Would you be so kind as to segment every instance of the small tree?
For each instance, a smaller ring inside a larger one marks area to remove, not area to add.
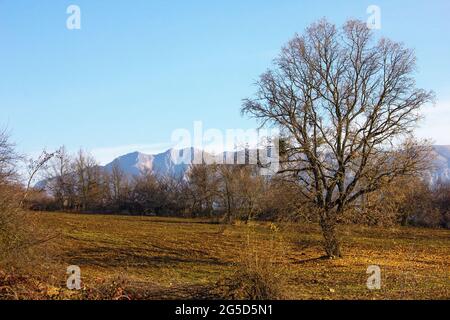
[[[341,251],[335,227],[344,210],[362,196],[372,192],[399,176],[415,174],[424,164],[426,147],[409,138],[419,118],[419,109],[425,104],[433,100],[433,93],[416,88],[414,77],[415,63],[414,53],[400,44],[384,38],[374,43],[372,33],[362,21],[348,21],[341,30],[324,20],[311,25],[302,36],[296,35],[284,48],[274,63],[275,67],[262,75],[256,85],[258,89],[255,98],[244,100],[242,112],[258,119],[264,124],[276,125],[289,138],[285,146],[286,158],[279,172],[293,174],[302,186],[302,193],[318,208],[320,224],[323,230],[325,253],[330,257],[340,257]]]
[[[193,164],[187,174],[187,186],[188,198],[190,206],[190,213],[195,216],[199,214],[207,214],[212,215],[214,210],[214,203],[218,196],[220,181],[217,172],[219,167],[215,164],[208,165],[206,164]]]
[[[90,210],[98,206],[101,200],[102,189],[101,191],[102,183],[101,170],[97,162],[93,157],[82,150],[80,150],[72,165],[76,180],[75,184],[78,204],[83,211]]]
[[[26,200],[27,201],[29,193],[32,188],[32,184],[35,178],[40,171],[46,169],[49,161],[55,156],[56,152],[52,153],[48,153],[47,151],[43,150],[41,154],[39,155],[37,159],[28,158],[26,166],[28,174],[27,179],[25,191],[22,199],[20,203],[20,207],[24,207],[23,206]]]
[[[21,207],[20,204],[24,196],[23,186],[19,181],[16,171],[18,163],[21,159],[15,151],[14,145],[10,142],[9,137],[4,131],[0,131],[0,265],[3,267],[11,267],[16,265],[19,261],[19,256],[25,257],[31,248],[35,245],[44,242],[46,239],[39,239],[41,235],[38,231],[33,217],[29,217]]]
[[[11,181],[15,175],[15,164],[19,157],[14,149],[14,145],[9,140],[8,134],[4,131],[0,129],[0,183],[6,183]]]

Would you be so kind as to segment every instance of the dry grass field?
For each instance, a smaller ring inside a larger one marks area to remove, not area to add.
[[[3,297],[12,298],[63,299],[172,299],[176,298],[193,299],[220,298],[223,280],[232,275],[244,264],[269,266],[267,270],[277,279],[284,299],[450,299],[450,231],[412,228],[380,228],[356,226],[341,226],[340,230],[343,241],[344,258],[335,260],[322,259],[321,236],[318,226],[310,224],[273,224],[263,222],[225,226],[202,220],[172,218],[87,215],[60,213],[39,213],[39,221],[53,239],[40,249],[40,262],[33,268],[34,278],[25,278],[7,287],[8,279],[3,281]],[[82,271],[83,290],[76,292],[65,289],[66,269],[70,265],[78,265]],[[380,265],[382,273],[382,290],[367,290],[366,283],[368,276],[365,271],[369,265]],[[32,296],[27,290],[35,291]]]

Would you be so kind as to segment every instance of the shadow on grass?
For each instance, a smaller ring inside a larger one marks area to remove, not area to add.
[[[296,249],[300,251],[303,250],[313,248],[322,248],[323,243],[322,240],[323,239],[316,239],[308,237],[309,238],[304,237],[304,238],[294,241],[293,244],[295,245]]]
[[[209,221],[210,220],[200,220],[186,219],[182,220],[181,218],[176,218],[173,220],[158,217],[154,219],[143,220],[143,222],[150,223],[172,224],[186,224],[207,225],[217,225],[222,223],[218,222],[217,222],[213,220]]]
[[[311,258],[306,259],[302,260],[295,261],[293,264],[305,264],[311,262],[328,261],[331,259],[327,256],[323,255],[323,256]]]
[[[213,257],[198,257],[192,256],[174,255],[169,252],[160,253],[142,250],[137,250],[115,249],[104,247],[97,247],[95,248],[90,248],[80,249],[74,252],[72,251],[67,253],[64,258],[68,260],[72,264],[83,266],[118,267],[158,267],[182,264],[209,265],[223,266],[228,264]]]

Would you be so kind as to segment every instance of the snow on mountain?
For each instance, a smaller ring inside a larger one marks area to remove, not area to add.
[[[131,177],[147,172],[162,176],[170,176],[179,178],[183,178],[186,174],[194,160],[202,162],[202,160],[210,163],[214,162],[213,157],[219,162],[228,163],[236,161],[240,164],[246,156],[245,151],[233,152],[227,152],[214,156],[201,150],[190,148],[179,150],[171,149],[159,154],[153,155],[136,152],[130,153],[119,157],[103,167],[106,171],[111,172],[115,164],[127,175]],[[437,145],[433,147],[435,159],[435,170],[430,174],[429,181],[432,185],[439,181],[450,182],[450,145]],[[44,189],[48,181],[44,179],[35,185],[40,189]]]
[[[118,165],[126,174],[131,176],[140,174],[143,172],[149,171],[158,175],[167,175],[177,177],[183,177],[187,171],[193,159],[205,159],[213,157],[212,155],[197,149],[190,148],[179,150],[170,149],[162,153],[154,155],[149,155],[138,152],[131,153],[117,158],[104,167],[107,171],[111,171],[114,165]],[[431,183],[435,183],[440,180],[450,182],[450,145],[437,145],[433,147],[435,155],[435,169],[431,175]],[[241,153],[230,152],[216,156],[220,158],[243,157]]]
[[[435,169],[431,175],[431,183],[433,184],[439,181],[450,182],[450,145],[435,145],[433,147],[435,159],[434,161]]]
[[[117,158],[103,168],[108,171],[111,172],[114,166],[118,166],[125,173],[130,176],[139,175],[146,172],[151,172],[157,175],[177,177],[183,177],[187,171],[195,156],[201,158],[196,158],[201,160],[202,152],[193,148],[188,148],[179,150],[170,149],[162,153],[154,155],[149,155],[138,152],[131,153]]]

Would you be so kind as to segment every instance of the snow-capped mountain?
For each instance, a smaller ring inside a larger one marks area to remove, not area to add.
[[[119,157],[103,167],[107,172],[111,172],[116,166],[122,170],[127,176],[135,176],[147,172],[162,176],[168,176],[180,178],[184,177],[188,170],[191,164],[208,163],[235,163],[242,164],[249,163],[248,151],[242,150],[234,152],[229,151],[214,155],[192,147],[183,149],[170,149],[162,153],[151,155],[138,152],[130,153]],[[256,150],[252,150],[254,155],[256,158]]]
[[[180,178],[184,178],[192,163],[200,163],[204,162],[211,163],[215,162],[218,163],[249,163],[244,150],[236,152],[227,152],[214,156],[204,151],[192,148],[187,148],[182,150],[170,149],[162,153],[153,155],[136,152],[130,153],[119,157],[115,159],[110,163],[102,167],[106,171],[111,172],[115,166],[119,167],[124,173],[130,177],[139,175],[143,173],[148,172],[161,176],[170,176]],[[450,145],[437,145],[433,147],[435,168],[429,177],[430,184],[434,184],[439,181],[450,182]],[[36,183],[35,188],[44,189],[49,180],[44,180]]]
[[[435,169],[432,173],[431,178],[432,179],[431,183],[433,184],[440,180],[444,182],[450,182],[450,145],[435,145],[433,147],[435,159],[434,161]]]
[[[162,153],[152,155],[139,152],[133,152],[119,157],[104,166],[97,166],[101,169],[111,173],[115,167],[119,168],[126,176],[131,177],[147,173],[151,173],[160,176],[167,176],[177,178],[185,178],[189,169],[192,164],[210,163],[226,163],[249,164],[248,154],[249,150],[242,150],[234,152],[228,152],[220,153],[216,155],[197,149],[191,147],[183,149],[170,149]],[[35,188],[42,190],[46,189],[51,178],[36,182]],[[252,155],[256,156],[256,150],[250,150],[254,152]]]
[[[177,177],[183,177],[194,159],[205,159],[212,158],[212,155],[197,149],[191,148],[179,150],[170,149],[162,153],[154,155],[150,155],[138,152],[135,152],[118,157],[104,167],[107,171],[111,171],[116,164],[122,171],[131,176],[140,174],[143,172],[149,171],[158,175],[165,175]],[[430,179],[433,184],[440,180],[450,182],[450,146],[437,145],[433,147],[435,155],[435,169],[432,173]],[[244,151],[236,153],[231,152],[218,155],[217,157],[225,159],[229,159],[243,156]]]
[[[201,152],[192,148],[185,148],[187,149],[178,150],[170,149],[162,153],[154,155],[150,155],[138,152],[135,152],[118,157],[110,163],[104,166],[105,170],[111,172],[114,166],[118,166],[124,173],[130,176],[140,175],[145,172],[151,172],[158,175],[177,177],[183,177],[192,162],[194,155],[198,156]]]

